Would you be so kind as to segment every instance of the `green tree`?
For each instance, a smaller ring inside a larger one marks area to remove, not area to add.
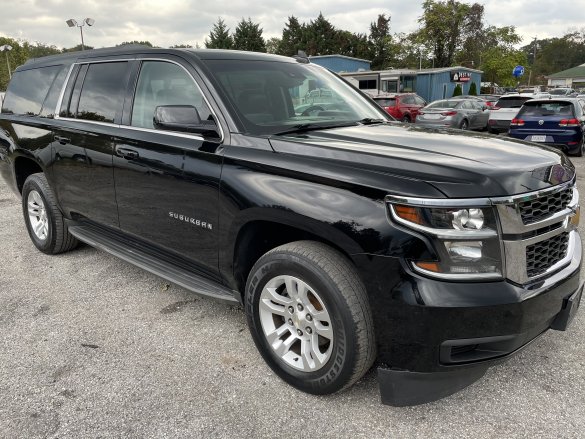
[[[282,37],[278,46],[276,53],[286,56],[292,56],[298,54],[298,50],[306,50],[305,26],[299,22],[295,16],[288,17],[288,21],[283,29]]]
[[[272,37],[266,41],[266,49],[267,53],[276,54],[280,53],[279,52],[279,48],[281,44],[281,39],[277,37]]]
[[[475,82],[472,82],[470,86],[469,92],[468,94],[472,96],[477,96],[477,86]]]
[[[205,39],[204,43],[206,48],[213,49],[233,49],[233,40],[225,23],[221,18],[218,18],[218,22],[214,24],[211,31],[210,30],[209,39]]]
[[[239,50],[243,50],[257,52],[266,52],[266,44],[264,39],[262,36],[263,30],[258,23],[253,23],[249,17],[247,20],[243,19],[238,24],[234,33],[233,40],[233,48]]]
[[[457,84],[454,89],[453,93],[453,97],[460,96],[462,95],[462,88],[460,84]]]
[[[421,26],[420,30],[414,33],[413,37],[419,44],[432,48],[436,67],[448,67],[453,65],[457,51],[461,49],[466,41],[477,32],[481,30],[484,10],[482,6],[477,3],[470,5],[454,0],[439,1],[435,0],[425,0],[423,4],[423,14],[418,20]]]
[[[134,40],[132,41],[125,41],[115,46],[117,47],[127,45],[141,45],[151,47],[155,47],[151,42],[147,41],[142,41]]]
[[[339,43],[335,41],[338,40],[337,31],[333,25],[320,13],[319,13],[318,17],[305,26],[306,52],[308,56],[336,54],[336,47]]]
[[[373,70],[380,70],[386,68],[390,60],[390,53],[392,49],[392,37],[390,33],[390,25],[391,17],[384,14],[379,14],[376,21],[370,24],[370,33],[368,39],[371,44],[371,66]]]
[[[94,49],[94,47],[86,45],[83,46],[83,49],[81,44],[79,44],[75,46],[70,48],[63,48],[62,51],[64,53],[80,51],[85,50],[90,50]]]

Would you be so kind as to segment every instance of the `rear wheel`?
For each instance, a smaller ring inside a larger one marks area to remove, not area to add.
[[[404,115],[401,120],[402,122],[406,123],[410,123],[411,121],[410,117],[408,115]]]
[[[353,384],[369,369],[375,358],[375,345],[372,319],[365,288],[352,264],[337,251],[321,243],[310,241],[298,241],[273,249],[260,258],[251,271],[246,288],[246,310],[251,334],[262,356],[275,373],[288,383],[303,391],[314,394],[326,394],[336,392]]]
[[[36,247],[41,251],[48,254],[56,254],[71,250],[78,245],[77,239],[70,235],[63,217],[57,206],[54,195],[46,179],[45,175],[41,173],[29,175],[24,184],[22,192],[22,204],[25,223],[30,237]]]
[[[577,157],[583,157],[585,154],[585,134],[584,134],[579,148],[573,155]]]

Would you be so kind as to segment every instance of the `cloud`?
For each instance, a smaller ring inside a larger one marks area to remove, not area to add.
[[[65,47],[76,46],[80,41],[79,30],[66,27],[65,20],[73,18],[80,22],[87,16],[96,20],[94,27],[83,29],[86,44],[96,47],[112,46],[123,41],[146,40],[163,47],[175,44],[203,44],[213,24],[221,16],[233,32],[240,19],[249,17],[262,25],[265,37],[280,36],[288,16],[294,15],[305,22],[316,18],[320,12],[337,27],[354,32],[367,33],[371,22],[375,20],[378,14],[384,13],[392,17],[391,26],[393,32],[410,32],[418,27],[417,19],[422,13],[422,0],[407,1],[401,0],[369,0],[366,4],[351,0],[322,0],[318,3],[283,0],[277,2],[241,0],[198,0],[22,0],[11,2],[10,8],[3,8],[0,35],[25,39]],[[585,8],[576,8],[574,0],[514,0],[485,0],[485,21],[489,24],[499,26],[514,24],[526,43],[536,36],[543,38],[562,35],[568,30],[582,27],[585,22]]]

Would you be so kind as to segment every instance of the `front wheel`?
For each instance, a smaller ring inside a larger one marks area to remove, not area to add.
[[[467,130],[469,129],[469,125],[467,120],[465,119],[460,123],[459,128],[459,129],[463,130]]]
[[[256,346],[271,369],[285,381],[300,390],[314,394],[329,394],[346,388],[362,377],[371,366],[375,357],[375,344],[372,318],[366,292],[354,266],[339,252],[321,243],[310,241],[299,241],[275,248],[260,258],[252,269],[246,287],[246,311],[250,330]]]

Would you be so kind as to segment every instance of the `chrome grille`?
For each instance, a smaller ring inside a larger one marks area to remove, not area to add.
[[[527,201],[518,203],[518,207],[524,224],[531,224],[546,218],[555,213],[561,211],[566,208],[571,201],[573,194],[572,188],[568,188],[564,190]]]
[[[565,232],[548,239],[526,247],[526,265],[527,274],[529,278],[537,276],[544,273],[555,264],[562,260],[567,254],[569,238],[569,233]]]

